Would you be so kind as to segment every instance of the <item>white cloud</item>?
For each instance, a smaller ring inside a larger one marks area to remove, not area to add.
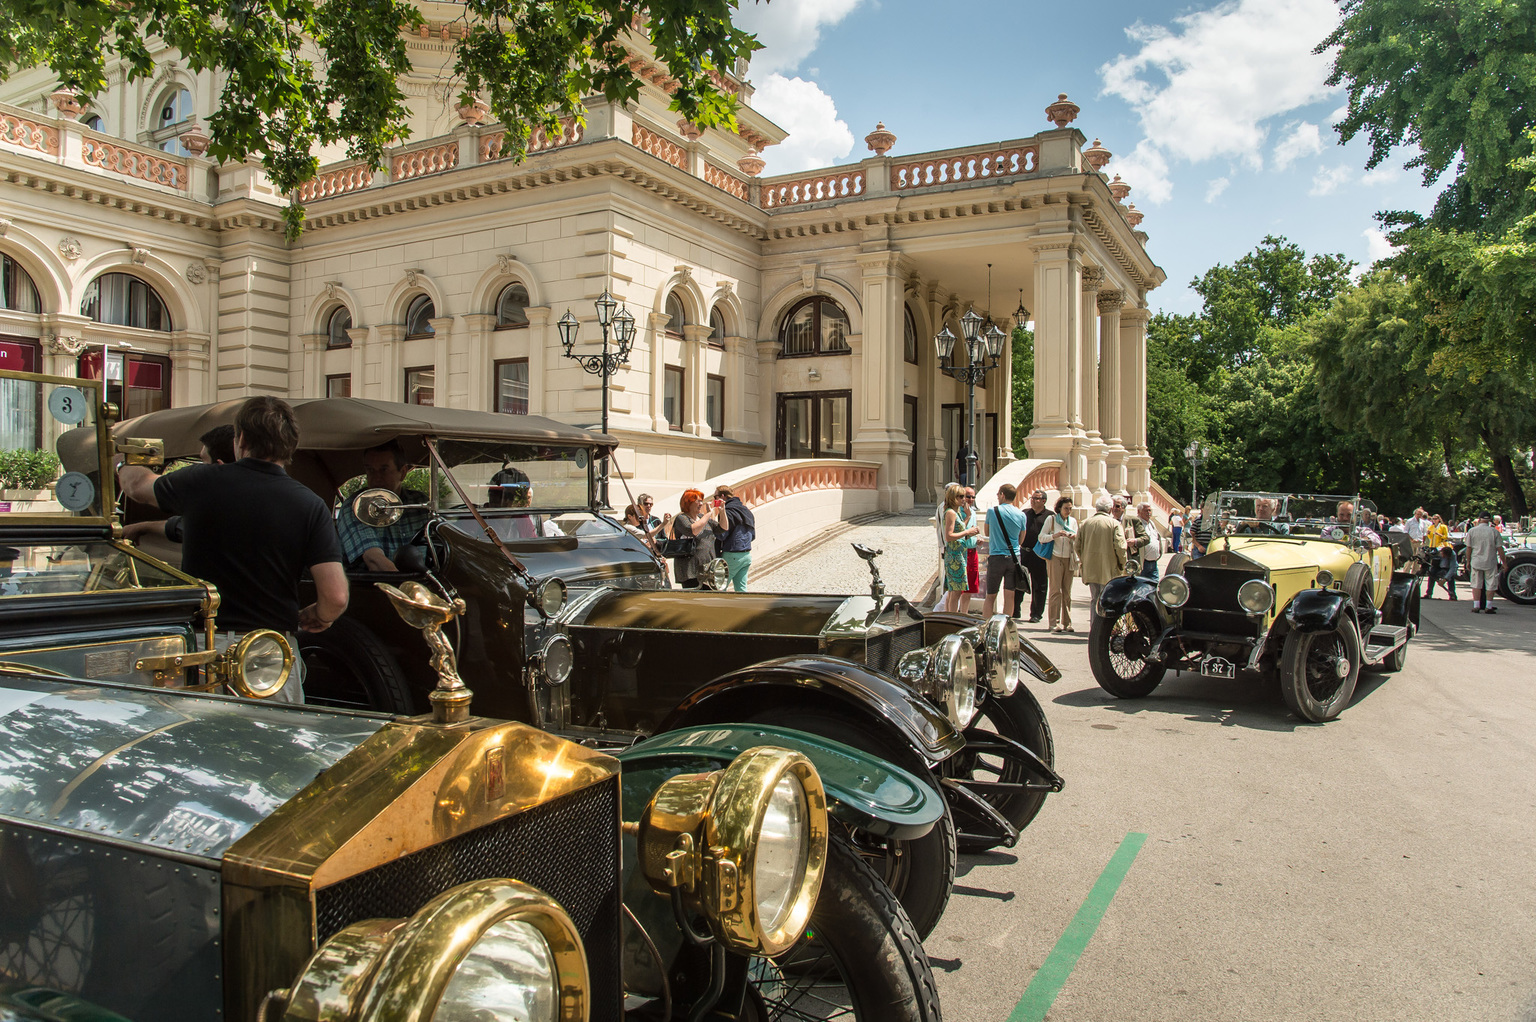
[[[733,19],[737,26],[756,35],[764,47],[752,56],[751,69],[752,77],[795,70],[819,45],[821,28],[839,24],[862,0],[772,0],[772,2],[753,2],[742,4]]]
[[[834,100],[815,83],[799,78],[788,78],[774,72],[759,82],[753,101],[754,108],[791,133],[785,142],[767,149],[763,154],[768,163],[767,174],[773,175],[829,166],[836,160],[848,156],[854,146],[854,136],[844,121],[839,119]]]
[[[1129,200],[1144,205],[1158,205],[1169,200],[1172,194],[1172,184],[1167,160],[1157,148],[1143,140],[1129,155],[1116,157],[1108,172],[1119,174],[1126,183],[1132,184],[1133,190]]]
[[[1368,186],[1387,185],[1405,179],[1416,182],[1419,177],[1404,170],[1395,162],[1389,161],[1379,165],[1374,169],[1363,174],[1360,181]]]
[[[1367,262],[1372,263],[1390,256],[1396,251],[1389,241],[1385,232],[1379,229],[1367,228],[1362,232],[1367,242]]]
[[[1324,196],[1332,194],[1354,177],[1354,169],[1346,165],[1342,165],[1331,168],[1319,168],[1313,179],[1309,194],[1315,197]]]
[[[1298,122],[1274,147],[1272,159],[1277,170],[1285,170],[1298,159],[1307,157],[1321,153],[1323,146],[1319,125],[1307,122]]]
[[[1214,202],[1227,188],[1230,183],[1230,177],[1223,176],[1219,178],[1209,181],[1205,197],[1205,201],[1208,203]]]
[[[1165,170],[1170,160],[1196,163],[1215,158],[1234,160],[1253,169],[1261,168],[1271,120],[1328,97],[1331,90],[1325,85],[1331,57],[1312,53],[1313,46],[1335,26],[1338,16],[1332,0],[1226,0],[1212,8],[1175,18],[1173,27],[1138,23],[1126,31],[1139,48],[1134,54],[1121,55],[1100,68],[1104,94],[1120,97],[1137,110],[1145,137],[1136,150],[1147,149],[1142,165],[1154,164],[1149,155],[1155,149]],[[1148,202],[1158,202],[1162,183],[1145,195]]]

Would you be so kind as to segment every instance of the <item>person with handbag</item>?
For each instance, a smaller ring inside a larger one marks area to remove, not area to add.
[[[1012,617],[1020,592],[1029,592],[1029,578],[1020,561],[1020,546],[1027,523],[1023,513],[1013,504],[1017,494],[1016,486],[1004,483],[997,492],[997,504],[987,512],[985,520],[989,554],[987,561],[987,591],[984,603],[984,617],[989,618],[994,614],[999,589],[1003,591],[1003,614]]]
[[[973,496],[967,495],[967,489],[953,483],[946,491],[942,528],[945,539],[943,559],[945,600],[944,609],[956,613],[968,613],[971,596],[974,590],[969,578],[968,555],[974,552],[975,538],[982,529],[974,523]]]
[[[661,553],[673,560],[673,576],[681,589],[695,589],[700,587],[699,574],[715,557],[716,542],[715,529],[725,530],[727,526],[723,500],[716,501],[713,508],[705,501],[702,491],[691,488],[684,491],[680,503],[680,514],[674,516]]]
[[[1072,515],[1072,499],[1063,495],[1055,503],[1053,511],[1042,527],[1035,552],[1047,562],[1049,592],[1047,611],[1047,627],[1054,632],[1073,632],[1070,613],[1072,580],[1076,563],[1077,524]]]

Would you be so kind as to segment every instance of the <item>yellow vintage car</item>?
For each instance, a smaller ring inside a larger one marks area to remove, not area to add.
[[[1396,568],[1407,563],[1406,537],[1381,537],[1367,524],[1376,522],[1375,507],[1356,496],[1221,491],[1208,498],[1194,532],[1195,554],[1174,556],[1160,582],[1129,575],[1106,584],[1094,609],[1089,642],[1091,667],[1101,688],[1121,698],[1143,698],[1155,689],[1169,668],[1222,678],[1278,676],[1286,703],[1297,716],[1314,723],[1332,719],[1350,704],[1361,668],[1401,671],[1419,620],[1419,594],[1412,575]]]

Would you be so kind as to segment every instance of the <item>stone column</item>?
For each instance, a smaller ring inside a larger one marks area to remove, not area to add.
[[[1146,308],[1129,308],[1121,312],[1122,367],[1125,375],[1121,382],[1125,402],[1122,407],[1123,443],[1127,450],[1127,485],[1137,502],[1150,500],[1150,468],[1152,461],[1146,444],[1146,327],[1151,314]]]
[[[900,254],[889,251],[862,254],[858,259],[863,271],[862,306],[864,322],[862,331],[861,362],[855,369],[855,430],[852,442],[853,459],[881,462],[877,483],[879,505],[882,510],[902,510],[912,505],[913,495],[906,478],[912,445],[904,432],[902,396],[905,282],[899,271]]]
[[[1081,506],[1090,504],[1081,414],[1082,375],[1081,352],[1082,265],[1071,234],[1057,233],[1028,239],[1035,258],[1034,286],[1035,300],[1035,394],[1034,423],[1027,443],[1031,457],[1062,461],[1059,490]]]
[[[920,432],[922,447],[918,455],[927,462],[930,485],[929,497],[936,501],[942,497],[944,487],[955,478],[954,466],[948,463],[943,437],[943,416],[941,388],[945,387],[948,379],[939,371],[933,337],[944,330],[946,322],[946,310],[954,299],[954,295],[946,295],[935,287],[930,289],[927,300],[929,312],[930,330],[929,337],[919,339],[927,352],[922,361],[928,367],[923,374],[924,386],[920,393]],[[950,332],[958,334],[960,329],[956,327]]]
[[[1013,347],[1013,329],[1009,327],[1003,349],[1000,366],[994,386],[998,388],[995,405],[998,416],[998,448],[996,466],[1000,468],[1016,459],[1012,449]]]
[[[355,382],[361,384],[361,396],[395,402],[404,401],[404,383],[402,357],[405,329],[404,324],[383,324],[374,330],[363,350],[363,374],[361,379]]]
[[[230,397],[263,394],[285,397],[290,393],[289,365],[290,355],[290,252],[253,231],[242,231],[225,246],[226,257],[219,267],[219,293],[217,334],[219,339],[217,397]]]
[[[1082,445],[1086,463],[1086,484],[1095,498],[1106,494],[1106,463],[1107,446],[1101,437],[1101,405],[1098,386],[1099,360],[1099,340],[1096,319],[1097,300],[1104,281],[1104,270],[1098,267],[1085,267],[1083,274],[1083,288],[1080,324],[1080,362],[1082,369],[1082,406],[1085,438]]]
[[[1126,488],[1126,450],[1123,443],[1121,420],[1122,409],[1121,384],[1122,371],[1120,333],[1120,311],[1124,303],[1124,291],[1110,289],[1100,291],[1096,302],[1099,314],[1100,356],[1098,387],[1101,399],[1100,431],[1107,448],[1105,485],[1110,492],[1119,493]]]
[[[463,403],[456,403],[450,372],[451,351],[455,343],[454,336],[455,321],[452,316],[429,319],[433,329],[434,405],[444,407],[463,407]]]
[[[299,335],[303,351],[302,360],[302,383],[299,394],[304,397],[326,397],[321,364],[329,337],[328,333],[308,333]]]
[[[525,312],[529,324],[526,331],[529,388],[528,401],[529,414],[557,417],[561,409],[554,397],[553,384],[554,368],[569,361],[563,359],[557,330],[554,325],[553,307],[526,307]],[[490,372],[492,360],[487,356],[486,373]]]
[[[460,317],[463,321],[463,377],[464,407],[481,411],[493,411],[497,409],[491,345],[491,338],[497,318],[494,314],[470,313]],[[542,410],[535,412],[532,406],[532,387],[530,387],[530,413],[545,414]],[[450,366],[450,372],[461,372],[458,367]],[[548,309],[540,310],[547,317]],[[530,357],[530,376],[532,371],[532,361]]]
[[[746,414],[745,401],[749,359],[755,357],[754,343],[739,335],[722,338],[725,348],[724,373],[725,377],[724,439],[748,443],[752,438]]]
[[[755,345],[758,364],[759,426],[761,436],[766,448],[764,460],[777,459],[777,399],[778,393],[776,363],[783,346],[778,338],[756,340]]]
[[[701,437],[708,437],[712,435],[705,413],[705,403],[707,392],[707,364],[705,353],[711,329],[707,324],[688,324],[683,327],[684,339],[684,365],[686,394],[684,412],[684,432]]]
[[[345,330],[351,342],[349,350],[349,362],[350,392],[352,397],[360,397],[364,395],[365,360],[372,332],[368,327],[352,327]]]
[[[664,434],[671,428],[664,414],[665,355],[662,349],[666,338],[666,329],[671,317],[663,312],[649,314],[649,344],[651,381],[650,396],[650,417],[653,431]]]

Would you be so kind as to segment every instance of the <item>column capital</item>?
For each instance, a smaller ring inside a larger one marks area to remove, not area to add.
[[[685,324],[682,329],[685,338],[688,342],[695,343],[707,342],[712,332],[712,328],[707,324]]]
[[[1130,307],[1121,309],[1121,322],[1126,325],[1147,323],[1151,317],[1151,311],[1143,307]]]
[[[307,333],[300,335],[303,349],[307,351],[324,351],[330,338],[328,333]]]
[[[1076,231],[1072,230],[1032,236],[1024,239],[1024,243],[1036,256],[1037,261],[1058,261],[1070,259],[1080,259],[1081,253],[1077,244],[1078,236]]]
[[[541,307],[535,306],[529,306],[524,309],[524,313],[529,323],[530,328],[540,328],[546,326],[550,321],[553,315],[553,307],[545,306]]]
[[[1084,265],[1082,272],[1082,290],[1087,291],[1098,291],[1102,286],[1105,277],[1104,270],[1100,267]]]
[[[1098,292],[1097,301],[1097,308],[1101,315],[1120,311],[1125,304],[1125,291],[1117,289],[1102,289]]]
[[[757,352],[760,361],[775,361],[783,350],[783,343],[777,339],[768,339],[756,341]]]
[[[370,331],[369,327],[352,327],[345,330],[346,334],[353,345],[360,345],[366,343],[369,337]]]
[[[497,318],[496,314],[484,313],[467,313],[460,316],[467,327],[472,330],[488,331],[495,328]],[[529,321],[532,322],[532,316]]]
[[[884,276],[901,275],[903,257],[900,252],[892,250],[883,250],[864,253],[855,258],[862,269],[866,278]]]

